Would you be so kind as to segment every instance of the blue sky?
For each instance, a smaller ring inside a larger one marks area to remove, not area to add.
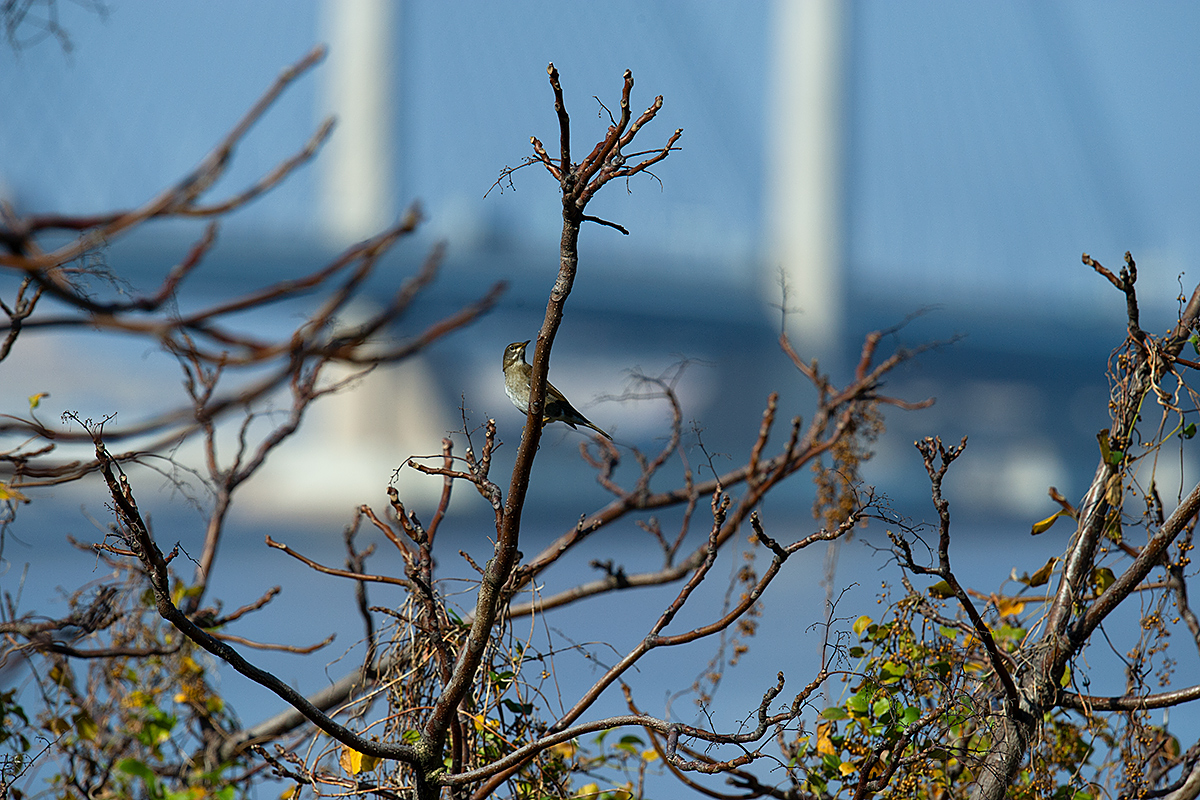
[[[845,158],[846,253],[851,286],[955,302],[995,293],[1021,301],[1108,296],[1077,262],[1082,250],[1116,265],[1127,248],[1140,259],[1144,281],[1174,296],[1175,275],[1200,255],[1200,47],[1200,8],[1192,4],[880,2],[853,4],[847,18]],[[396,39],[399,80],[397,206],[419,197],[429,214],[430,230],[467,249],[488,230],[540,245],[557,240],[557,202],[552,181],[530,168],[517,175],[517,191],[482,197],[500,169],[525,157],[530,133],[551,141],[556,129],[544,68],[552,59],[561,70],[578,140],[603,130],[592,95],[615,100],[624,68],[634,70],[636,107],[664,94],[667,102],[647,140],[655,143],[682,126],[684,148],[659,169],[663,186],[648,179],[602,194],[593,212],[621,221],[635,234],[616,246],[698,261],[698,269],[749,277],[761,264],[764,175],[770,170],[767,141],[770,3],[675,2],[529,3],[404,3]],[[317,2],[162,2],[112,2],[105,17],[60,4],[74,48],[67,54],[52,40],[0,52],[0,88],[7,110],[0,122],[0,186],[25,209],[85,212],[140,202],[191,168],[281,70],[323,38]],[[229,184],[241,184],[304,141],[316,123],[317,78],[310,76],[290,91],[240,150]],[[231,229],[270,239],[311,233],[317,213],[317,174],[311,168],[231,222]]]

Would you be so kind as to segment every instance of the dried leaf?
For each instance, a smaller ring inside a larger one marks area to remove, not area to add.
[[[1056,487],[1050,486],[1048,493],[1051,499],[1062,507],[1065,514],[1071,518],[1077,520],[1078,516],[1077,511],[1073,505],[1058,491]]]
[[[1051,557],[1046,564],[1027,579],[1023,579],[1022,582],[1031,587],[1041,586],[1047,583],[1053,572],[1054,567],[1058,560],[1058,557]]]

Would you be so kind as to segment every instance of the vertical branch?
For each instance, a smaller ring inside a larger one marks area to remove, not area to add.
[[[565,108],[565,102],[558,71],[551,61],[547,68],[549,79],[554,95],[554,107],[558,118],[560,133],[560,173],[564,181],[570,173],[572,166],[570,158],[570,123],[569,116]],[[565,184],[562,191],[567,192]]]
[[[963,587],[959,583],[951,568],[949,555],[950,535],[950,522],[949,503],[942,494],[942,483],[950,464],[962,454],[967,442],[965,435],[959,445],[946,449],[939,438],[927,438],[918,444],[932,487],[932,496],[939,518],[938,568],[934,572],[947,583],[972,623],[976,635],[984,645],[992,666],[1002,684],[1008,701],[1016,706],[1020,699],[1019,692],[989,629]]]
[[[572,164],[570,153],[570,122],[557,69],[550,63],[547,68],[559,123],[560,145],[559,167],[563,217],[557,277],[550,292],[542,326],[537,336],[532,363],[527,417],[515,460],[510,486],[501,518],[494,555],[485,569],[478,593],[475,618],[455,669],[454,677],[438,701],[424,729],[424,735],[440,748],[447,726],[468,689],[483,656],[499,608],[504,598],[503,589],[515,569],[522,512],[534,459],[540,441],[550,355],[577,272],[579,234],[587,202],[605,182],[621,174],[628,174],[665,158],[682,131],[676,131],[667,146],[635,168],[626,167],[621,164],[603,168],[599,176],[589,184],[594,164]],[[614,148],[621,132],[614,127],[592,152],[596,154]],[[626,107],[633,84],[632,73],[625,71],[622,104]],[[653,118],[661,104],[661,98],[639,119],[639,123]],[[537,159],[552,166],[534,137]],[[499,777],[485,784],[476,795],[496,787]],[[628,118],[623,110],[622,121]]]

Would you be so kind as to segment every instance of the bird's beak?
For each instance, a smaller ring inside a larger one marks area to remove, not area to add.
[[[526,341],[522,343],[522,347],[526,347],[532,340],[526,340]]]

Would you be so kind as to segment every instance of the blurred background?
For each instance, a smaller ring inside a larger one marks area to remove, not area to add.
[[[558,130],[545,65],[559,67],[578,155],[590,150],[619,101],[622,71],[633,70],[635,114],[663,94],[665,105],[637,141],[649,150],[682,127],[681,150],[627,185],[609,184],[588,210],[629,229],[584,228],[580,271],[552,362],[551,378],[581,410],[623,444],[654,447],[668,418],[661,404],[611,400],[630,389],[634,372],[671,375],[687,359],[679,384],[693,464],[704,459],[698,445],[736,460],[752,443],[768,391],[781,390],[783,414],[806,414],[810,396],[775,342],[784,320],[798,350],[846,378],[867,331],[908,323],[884,339],[887,347],[946,341],[899,370],[885,391],[909,400],[938,397],[930,411],[891,413],[866,476],[905,516],[929,518],[928,485],[911,441],[927,434],[972,441],[947,482],[969,580],[993,587],[1013,570],[1033,572],[1062,547],[1061,530],[1031,541],[1028,525],[1056,510],[1045,494],[1051,485],[1076,500],[1096,467],[1095,432],[1107,425],[1105,364],[1125,335],[1124,298],[1079,261],[1085,251],[1116,271],[1128,249],[1138,261],[1144,328],[1158,333],[1170,326],[1200,249],[1200,6],[1188,3],[721,2],[491,3],[280,0],[159,3],[57,4],[58,37],[32,12],[0,52],[0,194],[20,212],[88,213],[138,205],[189,172],[288,64],[322,41],[331,47],[329,60],[291,88],[251,133],[216,193],[237,191],[303,145],[325,114],[338,114],[339,128],[318,161],[224,224],[220,244],[188,289],[200,295],[224,295],[309,270],[420,202],[427,222],[378,276],[377,290],[389,293],[439,239],[449,244],[443,275],[409,321],[414,328],[482,294],[498,278],[512,282],[497,311],[426,353],[319,407],[303,436],[287,444],[242,499],[237,520],[248,535],[229,547],[265,558],[263,529],[339,550],[337,532],[357,503],[381,504],[390,473],[410,454],[435,453],[446,430],[496,417],[511,460],[522,419],[503,396],[499,359],[506,343],[534,337],[555,272],[561,216],[556,182],[534,165],[495,185],[504,167],[522,163],[534,134],[554,153]],[[0,402],[19,410],[33,391],[50,391],[48,418],[68,409],[96,414],[180,396],[175,364],[138,343],[80,340],[66,346],[30,337],[4,367]],[[548,430],[534,479],[535,537],[548,539],[606,500],[575,449],[585,438],[559,425]],[[171,222],[108,248],[108,263],[142,290],[155,286],[201,229]],[[781,534],[811,529],[809,486],[770,499]],[[843,549],[841,571],[874,591],[886,559],[854,541]],[[778,601],[821,611],[823,562],[815,556]],[[46,528],[35,502],[17,541],[47,544],[75,524],[63,516]],[[1184,452],[1158,463],[1160,487],[1197,477],[1196,458]],[[487,557],[486,527],[466,526],[462,546]],[[633,559],[646,544],[632,525],[618,535]],[[164,485],[162,519],[189,518]],[[57,493],[102,515],[102,496]],[[407,496],[428,499],[430,487],[406,478]],[[25,557],[10,544],[5,584]],[[464,521],[485,507],[462,492]],[[133,364],[117,385],[104,365]],[[611,614],[611,640],[630,635]]]
[[[939,410],[919,415],[923,431],[973,435],[1011,485],[991,488],[985,476],[962,476],[973,499],[994,511],[1026,513],[1043,504],[1046,479],[1068,492],[1082,488],[1067,447],[1103,426],[1101,359],[1121,340],[1121,297],[1078,261],[1085,250],[1115,270],[1132,250],[1151,331],[1170,324],[1184,270],[1200,249],[1199,159],[1200,11],[1191,4],[1023,3],[968,6],[953,3],[693,2],[454,4],[366,0],[281,2],[56,4],[53,32],[35,3],[0,56],[6,111],[0,123],[0,193],[20,211],[90,212],[138,205],[189,171],[282,70],[319,41],[331,45],[329,61],[291,88],[250,135],[218,192],[246,185],[304,142],[324,115],[337,113],[340,127],[318,161],[224,224],[221,244],[191,291],[231,291],[288,276],[381,229],[416,201],[428,221],[393,274],[397,282],[435,239],[450,245],[446,274],[425,306],[433,315],[479,294],[497,277],[514,284],[498,315],[445,346],[459,349],[447,364],[423,362],[403,385],[429,387],[440,399],[398,428],[429,431],[408,449],[423,452],[456,422],[459,399],[486,416],[506,414],[497,365],[504,343],[533,336],[555,266],[560,223],[556,185],[540,168],[528,167],[491,190],[501,171],[529,155],[529,136],[558,140],[545,64],[560,69],[579,150],[600,136],[619,97],[623,69],[633,70],[635,109],[663,94],[665,107],[639,141],[651,148],[682,127],[681,149],[649,175],[600,193],[590,211],[628,227],[630,237],[593,225],[583,237],[584,264],[553,375],[579,406],[622,391],[630,368],[656,374],[681,357],[704,361],[684,379],[689,413],[720,430],[719,420],[759,406],[785,364],[770,343],[780,328],[781,276],[788,282],[788,328],[800,350],[835,368],[855,356],[862,332],[930,312],[899,335],[906,344],[967,336],[909,376],[939,388]],[[111,249],[118,269],[142,288],[154,285],[199,230],[169,223]],[[652,433],[662,420],[634,404],[595,412],[631,440]],[[729,354],[752,355],[759,382],[731,381]],[[907,473],[889,468],[886,441],[875,467],[882,482]]]

